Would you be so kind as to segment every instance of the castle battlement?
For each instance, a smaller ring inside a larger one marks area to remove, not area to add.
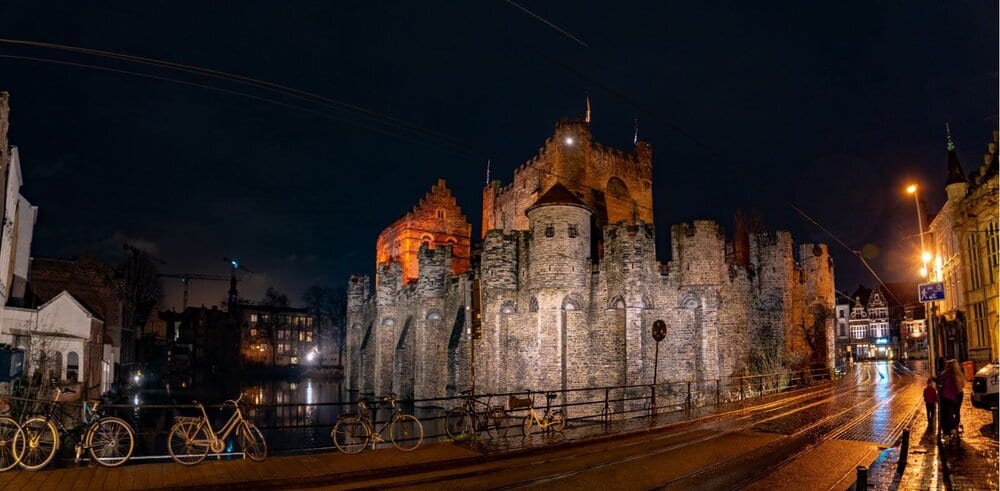
[[[362,303],[367,293],[362,277],[352,278],[348,313],[349,335],[345,378],[349,387],[366,392],[396,391],[402,398],[449,396],[469,387],[471,344],[469,336],[474,277],[480,280],[482,336],[475,341],[477,389],[487,392],[503,392],[529,387],[548,390],[645,383],[656,374],[663,382],[719,379],[744,375],[752,369],[755,350],[766,349],[771,359],[788,359],[789,352],[814,363],[830,359],[827,354],[802,342],[801,327],[820,306],[833,306],[833,264],[825,244],[794,244],[788,231],[739,235],[728,243],[719,222],[693,219],[670,228],[671,262],[657,263],[655,230],[652,212],[652,147],[639,140],[631,153],[594,142],[586,121],[562,120],[535,155],[514,170],[513,181],[503,187],[498,179],[483,188],[483,244],[477,267],[456,275],[453,265],[461,259],[458,245],[428,241],[412,249],[412,255],[379,259],[375,295]],[[433,190],[414,207],[422,213],[440,209],[439,202],[457,206],[451,194],[435,202]],[[650,336],[651,324],[660,318],[668,324],[668,338],[658,345]],[[416,233],[406,236],[397,230],[423,231],[405,223],[391,230],[391,238],[422,237]],[[400,262],[410,259],[418,274],[408,275]],[[662,351],[658,368],[652,365],[656,345]],[[560,402],[575,403],[572,391]],[[623,402],[614,412],[627,410]]]

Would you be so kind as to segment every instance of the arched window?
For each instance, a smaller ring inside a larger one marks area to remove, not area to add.
[[[69,352],[67,356],[67,373],[66,377],[69,381],[74,382],[78,381],[79,377],[79,355],[75,352]]]
[[[607,184],[607,193],[613,196],[624,199],[629,199],[630,195],[629,191],[624,181],[617,177],[612,177]]]
[[[616,297],[611,301],[610,306],[611,309],[620,310],[625,308],[625,303],[622,297]]]
[[[529,304],[529,312],[536,313],[537,313],[539,308],[537,298],[533,297],[532,297]]]
[[[508,315],[516,313],[516,305],[512,301],[508,300],[504,301],[500,309],[502,314]]]
[[[438,320],[442,320],[443,316],[441,312],[435,309],[433,309],[428,312],[426,316],[426,319],[430,321]]]
[[[564,311],[577,311],[582,309],[582,303],[579,299],[569,296],[567,296],[563,301],[562,307]]]

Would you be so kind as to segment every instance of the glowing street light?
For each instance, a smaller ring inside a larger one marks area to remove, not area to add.
[[[920,241],[921,253],[921,257],[923,264],[919,271],[921,277],[927,277],[929,272],[928,266],[931,262],[932,254],[926,250],[925,246],[921,207],[917,192],[919,187],[915,184],[911,184],[906,188],[906,192],[913,195],[916,207],[918,220],[918,229]],[[934,311],[935,307],[934,302],[930,302],[930,315],[925,311],[925,319],[927,319],[928,331],[928,361],[931,376],[936,376],[935,357],[936,353],[934,339]]]

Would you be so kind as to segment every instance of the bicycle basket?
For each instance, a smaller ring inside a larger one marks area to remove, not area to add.
[[[513,410],[520,409],[524,409],[532,407],[533,403],[532,399],[530,397],[520,398],[514,395],[510,395],[508,403],[509,409]]]

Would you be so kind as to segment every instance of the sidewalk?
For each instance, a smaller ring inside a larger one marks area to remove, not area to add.
[[[963,402],[961,417],[965,432],[958,450],[943,450],[935,443],[934,427],[928,427],[925,410],[922,406],[917,410],[910,434],[910,448],[907,458],[904,472],[898,473],[900,447],[895,447],[885,450],[871,467],[869,474],[869,487],[881,490],[925,490],[948,489],[977,490],[998,490],[998,438],[990,411],[972,408],[968,387]]]

